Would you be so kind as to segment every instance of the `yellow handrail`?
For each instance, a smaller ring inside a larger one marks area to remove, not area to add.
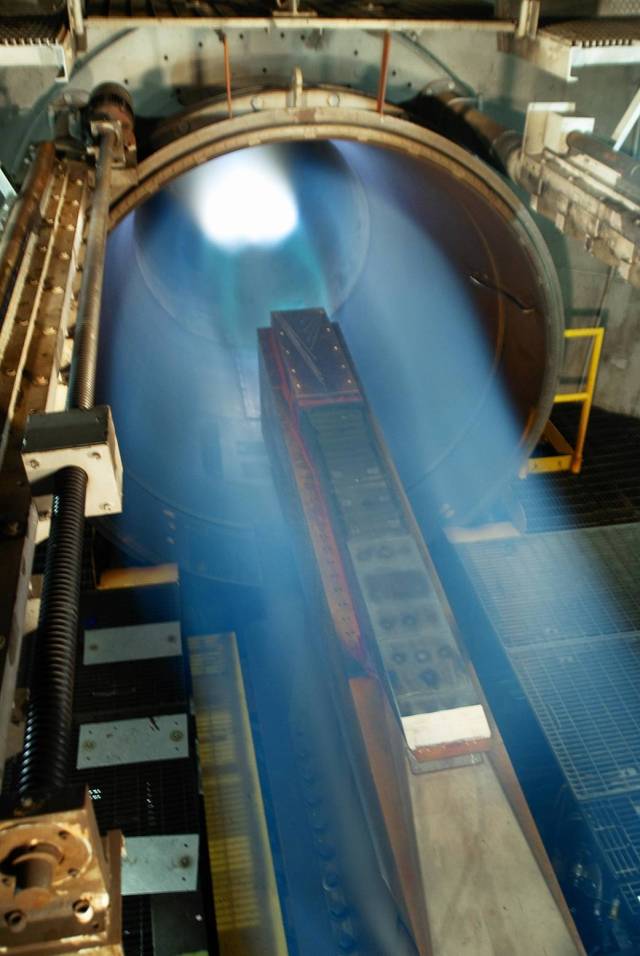
[[[570,471],[576,475],[581,471],[585,441],[594,395],[604,335],[604,328],[600,326],[566,329],[563,336],[568,340],[589,338],[593,339],[584,389],[580,391],[559,393],[554,396],[553,404],[580,403],[582,406],[575,443],[573,449],[551,422],[548,422],[544,432],[545,437],[560,454],[555,455],[529,458],[524,474],[554,471]]]

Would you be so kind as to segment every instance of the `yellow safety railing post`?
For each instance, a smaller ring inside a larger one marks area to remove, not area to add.
[[[593,339],[584,389],[580,391],[559,393],[554,396],[553,404],[578,403],[582,405],[575,445],[573,449],[550,420],[544,431],[545,436],[560,454],[529,459],[523,474],[569,470],[576,475],[581,471],[585,441],[595,390],[604,336],[604,327],[567,328],[563,334],[566,340],[588,338]]]
[[[594,396],[604,334],[604,330],[601,326],[592,330],[593,342],[588,370],[585,390],[586,396],[583,401],[574,451],[571,466],[572,473],[576,474],[580,472],[582,465],[584,444]],[[566,338],[574,338],[579,336],[566,334],[583,330],[568,330],[564,333]]]

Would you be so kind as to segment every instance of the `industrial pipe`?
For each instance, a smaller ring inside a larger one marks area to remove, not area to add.
[[[434,129],[490,162],[506,174],[510,174],[509,166],[511,158],[518,152],[522,144],[522,136],[517,132],[505,127],[475,107],[475,97],[465,95],[456,90],[446,90],[441,92],[428,95],[422,94],[407,105],[407,109],[414,118]]]
[[[74,466],[64,468],[56,475],[33,676],[18,789],[24,801],[65,786],[70,755],[74,685],[87,482],[87,473],[82,469]],[[93,405],[112,162],[117,136],[113,126],[104,125],[100,131],[95,187],[88,233],[84,272],[78,307],[76,342],[69,402],[70,407],[89,409]]]
[[[640,197],[640,164],[635,158],[616,151],[607,143],[590,134],[575,131],[568,134],[567,141],[571,154],[584,154],[615,171],[622,178],[616,187],[637,202]]]

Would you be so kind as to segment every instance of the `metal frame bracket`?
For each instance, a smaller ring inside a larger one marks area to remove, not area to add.
[[[85,515],[88,517],[119,513],[122,509],[123,468],[109,406],[98,406],[92,409],[71,409],[63,412],[41,413],[30,416],[26,428],[21,457],[35,497],[53,493],[53,481],[56,473],[67,466],[81,467],[88,477]]]

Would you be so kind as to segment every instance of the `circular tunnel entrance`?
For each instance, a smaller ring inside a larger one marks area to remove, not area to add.
[[[220,123],[164,147],[142,164],[140,182],[114,206],[108,252],[101,354],[100,398],[112,405],[126,472],[126,512],[112,524],[121,543],[148,561],[176,560],[186,570],[207,577],[250,584],[260,580],[253,541],[255,529],[273,513],[274,496],[260,429],[257,329],[268,324],[271,310],[322,306],[339,323],[426,537],[444,521],[463,521],[474,515],[515,472],[548,418],[560,351],[562,314],[556,276],[540,235],[517,198],[488,167],[442,138],[405,121],[369,113],[348,124],[333,110],[286,112]]]

